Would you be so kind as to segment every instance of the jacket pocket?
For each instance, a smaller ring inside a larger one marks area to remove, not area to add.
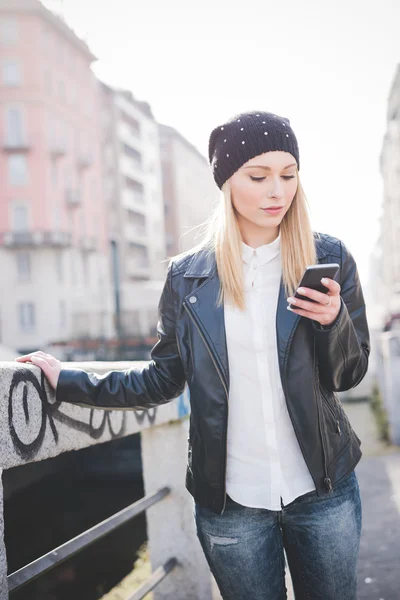
[[[327,464],[330,465],[343,453],[350,443],[350,433],[341,413],[341,409],[335,398],[328,392],[320,388],[320,402],[322,410],[326,440]]]
[[[337,410],[337,406],[335,402],[328,399],[328,395],[327,395],[323,392],[321,388],[320,389],[320,393],[325,404],[329,410],[333,418],[333,419],[337,420],[338,419]]]

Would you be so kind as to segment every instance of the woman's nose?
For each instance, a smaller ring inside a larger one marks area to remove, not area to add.
[[[268,197],[274,197],[278,198],[283,196],[283,187],[282,183],[278,180],[275,180],[271,182],[271,186],[268,192]]]

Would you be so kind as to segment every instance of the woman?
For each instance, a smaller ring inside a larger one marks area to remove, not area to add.
[[[181,394],[187,381],[191,400],[190,432],[186,486],[194,498],[197,532],[206,557],[225,600],[285,599],[284,556],[285,550],[297,600],[356,600],[356,569],[361,527],[361,508],[358,484],[354,469],[361,456],[360,444],[335,393],[356,386],[366,374],[369,352],[369,337],[363,296],[354,259],[339,239],[311,232],[305,198],[299,179],[299,153],[297,141],[288,119],[266,112],[240,113],[212,131],[209,141],[209,159],[215,182],[222,191],[220,204],[210,222],[206,240],[193,250],[171,260],[159,305],[158,340],[151,353],[152,360],[144,367],[98,376],[79,370],[61,369],[60,361],[40,351],[16,359],[40,366],[56,391],[57,399],[87,407],[139,409],[160,405]],[[306,265],[332,262],[340,263],[339,280],[323,279],[327,294],[299,287],[305,301],[292,298]]]

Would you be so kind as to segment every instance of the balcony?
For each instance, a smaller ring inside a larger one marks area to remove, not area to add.
[[[150,265],[148,260],[135,259],[127,260],[126,271],[128,277],[135,279],[150,279]]]
[[[149,241],[146,230],[144,227],[135,224],[131,224],[127,223],[129,224],[125,224],[124,231],[126,241],[144,246],[147,246]]]
[[[145,178],[145,174],[143,169],[137,162],[133,160],[129,157],[125,155],[121,155],[119,159],[119,168],[122,174],[126,177],[128,177],[138,182],[143,185]]]
[[[97,247],[97,242],[96,237],[92,236],[84,235],[86,236],[81,236],[79,239],[79,248],[83,251],[87,252],[91,252],[96,251]]]
[[[142,213],[146,213],[146,209],[145,198],[142,192],[125,188],[122,192],[121,199],[121,203],[123,207],[129,210],[136,212]]]
[[[67,247],[71,246],[71,233],[64,231],[46,231],[41,230],[37,231],[8,231],[0,233],[0,245],[10,248],[21,248],[50,247]]]
[[[67,151],[66,142],[61,140],[52,140],[49,145],[49,149],[50,153],[53,158],[57,158],[61,157],[65,155]]]
[[[79,169],[86,169],[93,165],[93,155],[90,151],[86,151],[80,150],[76,158],[77,165]]]
[[[77,207],[79,207],[81,203],[81,193],[79,189],[75,188],[67,188],[65,191],[66,201],[68,205],[72,208]]]
[[[30,141],[28,140],[26,136],[21,137],[10,137],[3,139],[2,144],[3,150],[9,152],[26,152],[30,151],[32,146]]]

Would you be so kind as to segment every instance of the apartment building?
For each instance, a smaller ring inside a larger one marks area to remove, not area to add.
[[[164,125],[159,125],[162,168],[166,239],[167,255],[171,256],[187,250],[198,244],[201,240],[201,230],[198,226],[205,222],[210,215],[219,197],[219,191],[214,181],[206,158],[185,138],[175,128]]]
[[[166,260],[164,217],[159,135],[158,127],[148,103],[136,99],[130,91],[117,90],[101,83],[104,162],[104,187],[106,198],[108,235],[112,241],[113,263],[118,276],[114,278],[119,298],[119,309],[117,313],[117,327],[122,337],[155,335],[157,320],[157,307],[167,265]]]
[[[380,249],[381,270],[385,292],[382,296],[382,300],[385,304],[384,308],[387,316],[394,313],[400,313],[400,64],[394,77],[388,100],[387,121],[387,128],[383,143],[380,160],[380,166],[383,179],[384,189],[383,210],[381,222]]]
[[[0,342],[21,352],[46,347],[53,342],[82,337],[108,337],[114,334],[112,283],[109,260],[109,245],[103,188],[101,141],[101,112],[98,83],[91,70],[94,57],[85,43],[77,37],[67,25],[36,0],[0,0],[0,181],[0,258],[2,267],[0,277]]]

